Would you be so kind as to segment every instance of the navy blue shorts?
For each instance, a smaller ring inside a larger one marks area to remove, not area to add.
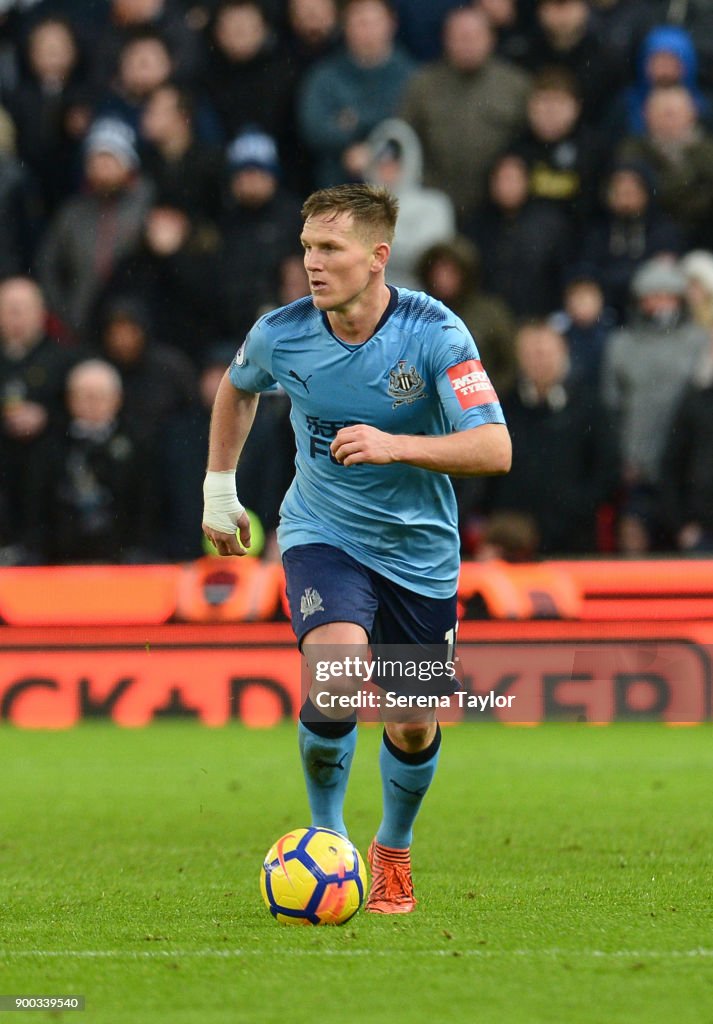
[[[356,561],[352,556],[331,545],[316,543],[291,547],[284,553],[283,560],[293,629],[301,646],[304,637],[315,627],[334,622],[356,623],[364,628],[371,643],[382,645],[416,645],[429,648],[440,654],[452,654],[457,626],[457,594],[445,599],[435,598],[415,593]]]

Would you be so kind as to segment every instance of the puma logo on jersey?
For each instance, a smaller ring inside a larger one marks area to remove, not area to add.
[[[308,375],[306,379],[301,378],[294,370],[288,370],[288,376],[300,383],[308,394],[310,393],[309,391],[308,382],[313,375],[312,374]]]

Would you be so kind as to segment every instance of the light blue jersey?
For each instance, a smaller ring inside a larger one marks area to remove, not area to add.
[[[456,501],[448,476],[403,464],[342,466],[332,457],[329,446],[339,428],[360,422],[394,434],[442,435],[488,423],[505,423],[498,399],[481,365],[475,343],[463,322],[439,302],[424,294],[391,287],[391,301],[373,336],[363,344],[347,345],[332,333],[326,316],[306,297],[264,316],[254,325],[231,365],[230,378],[235,388],[258,393],[280,383],[292,400],[291,418],[296,438],[296,476],[282,503],[278,541],[282,551],[300,544],[323,543],[339,547],[366,566],[417,593],[440,598],[449,597],[456,591],[459,568],[459,543]]]

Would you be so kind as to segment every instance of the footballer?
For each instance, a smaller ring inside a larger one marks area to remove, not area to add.
[[[250,542],[249,520],[236,494],[236,464],[252,424],[259,393],[280,384],[290,397],[297,450],[295,478],[281,505],[278,538],[284,566],[293,630],[309,667],[324,661],[325,652],[356,652],[378,643],[452,659],[456,635],[456,592],[460,567],[456,501],[448,474],[471,476],[508,472],[512,447],[500,404],[481,362],[475,342],[463,322],[441,303],[423,293],[389,286],[385,277],[398,213],[397,199],[385,188],[351,184],[317,191],[304,202],[301,240],[311,295],[260,317],[242,343],[218,390],[212,414],[203,529],[221,555],[242,555]],[[384,811],[368,854],[373,877],[366,910],[382,914],[409,913],[416,905],[409,858],[415,820],[438,765],[441,738],[436,708],[429,706],[386,717],[379,757]],[[316,701],[327,685],[314,677],[298,723],[299,747],[313,824],[347,835],[343,807],[357,736],[356,713],[349,703]],[[332,682],[335,695],[349,692],[349,680],[341,676]]]

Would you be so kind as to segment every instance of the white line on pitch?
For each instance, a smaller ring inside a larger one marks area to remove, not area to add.
[[[455,944],[452,949],[418,950],[379,949],[355,948],[336,949],[332,948],[290,949],[281,948],[280,956],[331,957],[390,957],[401,954],[409,956],[440,957],[464,956],[485,959],[513,957],[522,958],[552,957],[557,958],[648,959],[680,959],[713,958],[713,948],[696,948],[688,950],[587,950],[551,948],[535,950],[521,949],[505,950],[459,949]],[[0,950],[0,960],[17,958],[120,959],[154,959],[207,958],[226,959],[265,955],[265,949],[221,949],[169,950],[151,949],[147,950]]]

